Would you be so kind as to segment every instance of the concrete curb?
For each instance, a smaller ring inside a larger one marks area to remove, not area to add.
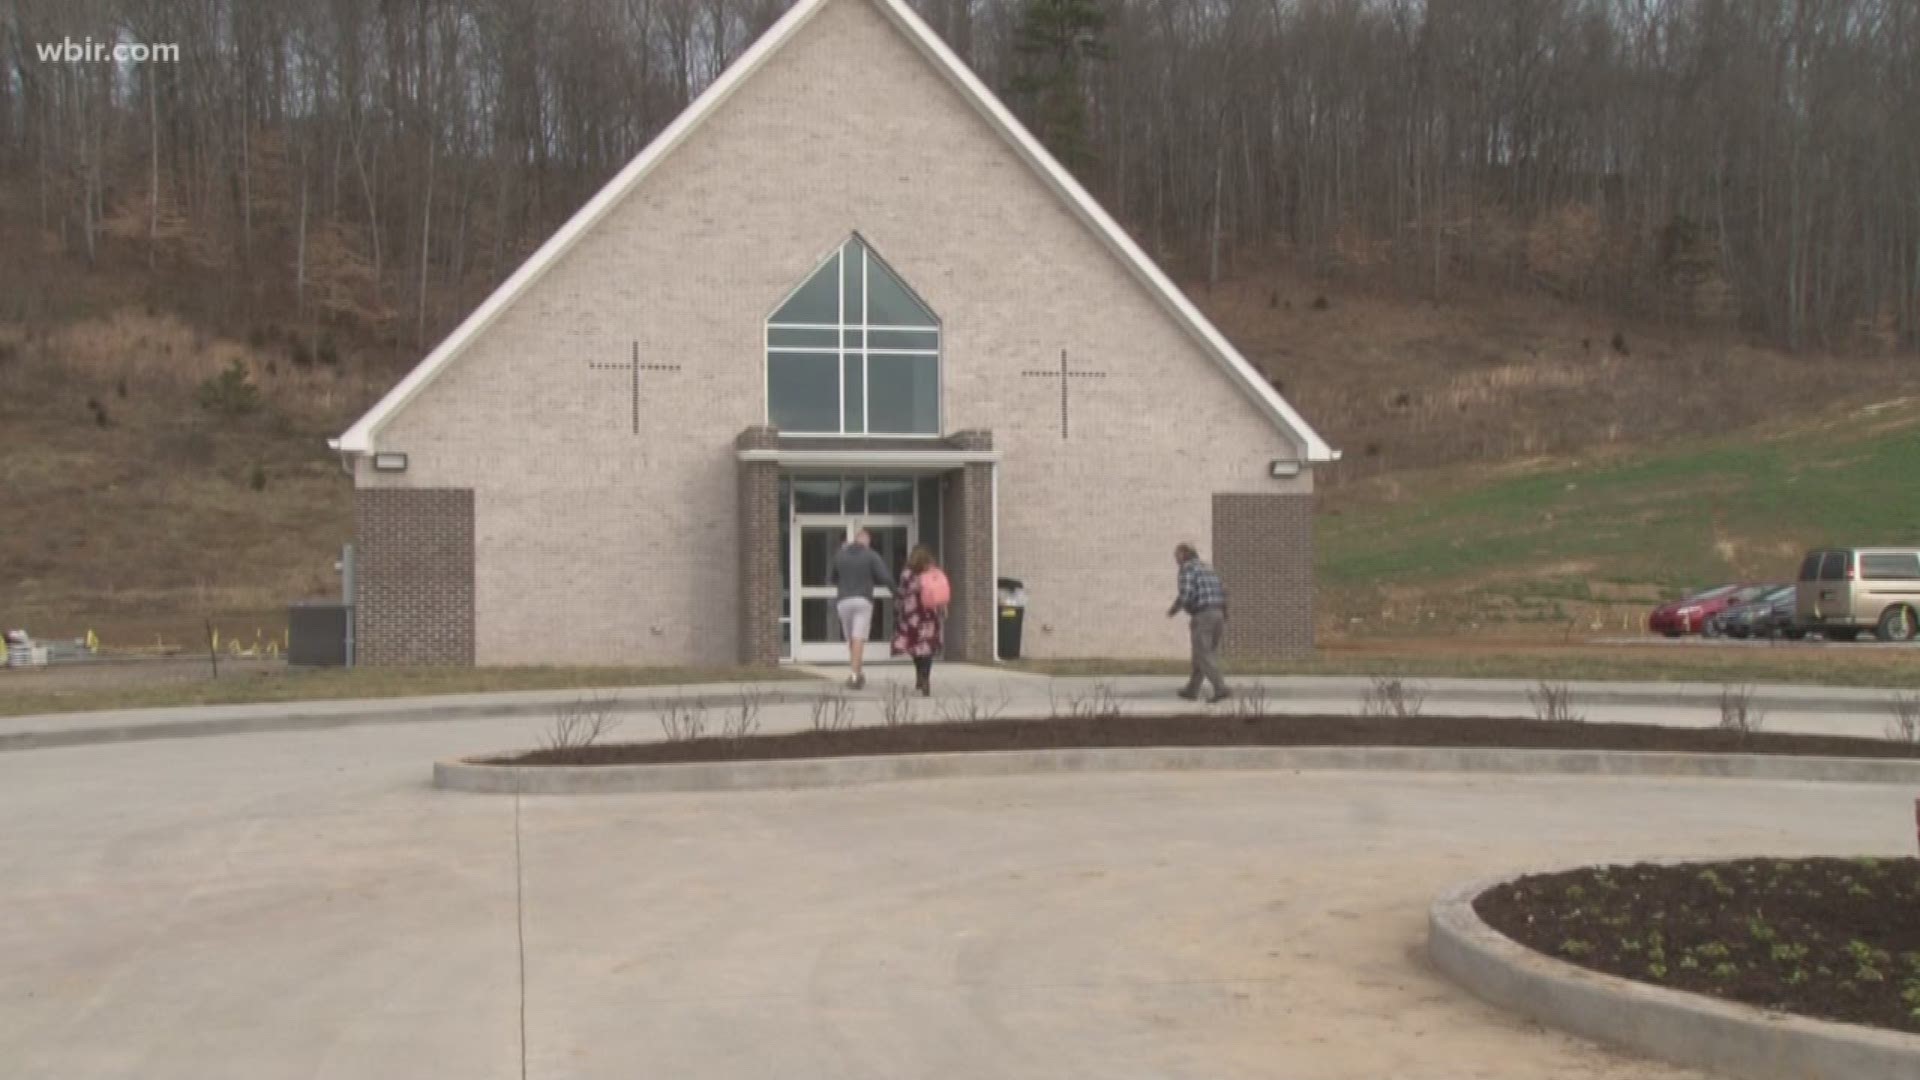
[[[1757,1008],[1595,972],[1547,956],[1518,943],[1485,924],[1473,909],[1474,898],[1509,878],[1476,881],[1451,889],[1432,905],[1429,922],[1429,955],[1440,970],[1481,999],[1572,1034],[1680,1065],[1711,1070],[1744,1080],[1909,1080],[1920,1075],[1920,1036],[1769,1012]]]
[[[1411,771],[1705,778],[1899,784],[1920,783],[1920,761],[1750,755],[1468,748],[1345,747],[1145,747],[962,752],[674,764],[515,767],[480,763],[473,758],[435,762],[434,785],[443,789],[484,793],[580,794],[728,791],[834,787],[904,780],[1110,772],[1224,770]]]

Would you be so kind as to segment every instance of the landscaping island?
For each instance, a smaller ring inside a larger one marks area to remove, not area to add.
[[[1475,899],[1474,910],[1488,926],[1535,950],[1586,968],[1668,988],[1697,992],[1782,1012],[1920,1033],[1920,859],[1816,858],[1598,867],[1524,877],[1492,887]]]
[[[799,759],[937,753],[1147,747],[1317,747],[1321,746],[1594,750],[1920,760],[1920,744],[1865,738],[1763,733],[1649,725],[1480,718],[1420,717],[1224,715],[1155,716],[1111,715],[1090,718],[974,720],[870,726],[729,738],[709,737],[641,743],[596,743],[474,759],[477,763],[502,766],[603,766]]]

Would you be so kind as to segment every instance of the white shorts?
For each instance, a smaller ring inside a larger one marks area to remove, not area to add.
[[[872,600],[853,597],[839,599],[836,605],[845,641],[866,641],[869,636],[874,605]]]

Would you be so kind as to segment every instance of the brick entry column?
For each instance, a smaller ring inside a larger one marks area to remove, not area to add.
[[[1213,563],[1227,589],[1230,616],[1222,652],[1240,658],[1304,658],[1313,653],[1313,496],[1309,494],[1214,494],[1212,507]]]
[[[952,609],[945,630],[945,658],[953,660],[988,664],[995,660],[996,583],[993,579],[993,502],[994,466],[989,463],[968,463],[948,478],[943,518],[945,537],[943,547],[945,568],[953,587]],[[963,450],[990,450],[993,442],[990,431],[963,431],[950,436],[950,445]]]
[[[739,461],[738,466],[738,531],[739,551],[738,646],[740,663],[752,665],[777,665],[780,658],[779,624],[781,595],[778,498],[779,466],[773,461]],[[743,450],[778,448],[778,432],[770,426],[746,428],[736,439],[736,448]]]
[[[475,664],[475,587],[474,492],[468,489],[357,488],[354,493],[356,528],[354,606],[356,664],[361,666],[470,665]]]

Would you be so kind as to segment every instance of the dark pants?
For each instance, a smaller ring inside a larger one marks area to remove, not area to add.
[[[924,656],[916,656],[912,658],[916,673],[916,687],[924,688],[930,686],[930,676],[934,658],[931,654]]]
[[[1226,685],[1217,663],[1217,655],[1224,635],[1225,613],[1217,608],[1207,608],[1193,613],[1190,618],[1190,631],[1192,670],[1187,687],[1188,692],[1197,693],[1203,681],[1210,682],[1215,694],[1224,693]]]

